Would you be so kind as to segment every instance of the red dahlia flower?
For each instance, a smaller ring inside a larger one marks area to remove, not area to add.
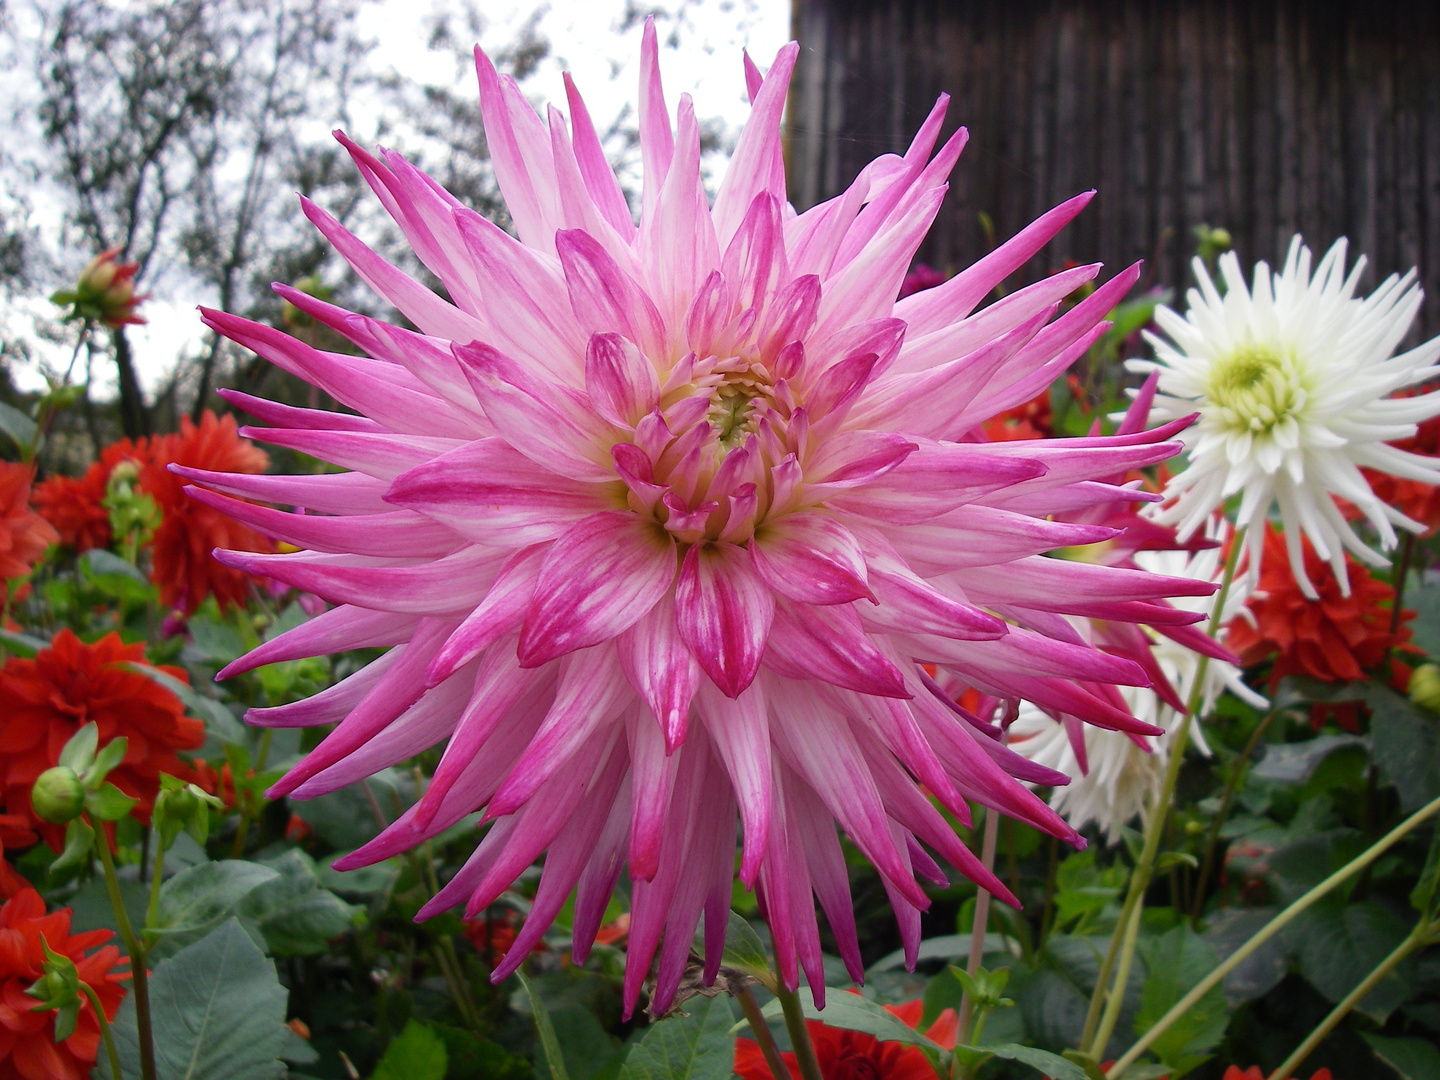
[[[103,505],[111,472],[121,461],[132,461],[139,465],[148,460],[150,439],[142,439],[138,444],[127,438],[108,445],[80,478],[53,475],[35,486],[35,506],[58,532],[62,543],[76,552],[109,547],[112,541],[112,531],[108,509]]]
[[[10,580],[28,577],[31,568],[48,546],[60,540],[56,530],[30,506],[31,486],[35,471],[34,466],[0,461],[0,598],[4,595]]]
[[[806,1021],[823,1080],[935,1080],[936,1074],[922,1051],[917,1047],[891,1041],[880,1041],[871,1035],[829,1027],[820,1021]],[[737,1038],[734,1071],[744,1080],[775,1080],[759,1046],[754,1040]],[[958,1021],[954,1009],[945,1009],[924,1034],[946,1049],[953,1049],[958,1035]],[[921,999],[898,1005],[884,1005],[885,1009],[913,1029],[918,1029],[925,1007]],[[800,1068],[794,1053],[781,1052],[792,1079],[801,1080]]]
[[[1228,624],[1226,642],[1247,667],[1274,655],[1270,686],[1290,674],[1302,674],[1324,681],[1360,681],[1381,664],[1389,650],[1408,641],[1412,633],[1406,622],[1415,612],[1403,611],[1396,633],[1391,633],[1394,590],[1350,558],[1349,593],[1304,538],[1305,569],[1318,591],[1318,599],[1308,600],[1292,573],[1283,534],[1268,525],[1258,591],[1249,599],[1247,610]]]
[[[94,990],[108,1019],[113,1019],[125,994],[120,982],[129,976],[111,971],[120,959],[119,948],[109,944],[86,956],[86,951],[110,939],[114,932],[102,929],[70,935],[71,911],[67,908],[47,915],[44,901],[34,890],[26,888],[0,906],[0,1080],[86,1080],[97,1056],[101,1038],[99,1022],[87,995],[82,994],[75,1032],[61,1043],[55,1043],[55,1011],[33,1011],[37,1001],[24,992],[42,977],[46,946],[74,962],[80,980]]]
[[[202,722],[184,715],[184,707],[174,694],[143,673],[125,665],[146,665],[143,643],[127,645],[113,632],[91,646],[81,641],[67,627],[33,659],[9,658],[0,671],[0,793],[6,812],[22,816],[57,852],[61,847],[65,828],[40,821],[31,808],[30,789],[41,773],[57,764],[62,747],[85,723],[96,722],[101,746],[122,735],[130,740],[125,758],[107,779],[139,802],[135,814],[146,821],[158,790],[160,773],[168,773],[192,782],[200,777],[194,767],[177,756],[177,751],[197,749],[206,738]],[[184,681],[188,677],[182,668],[162,667],[161,671]]]
[[[1014,899],[961,841],[924,792],[967,821],[968,797],[1071,841],[1079,837],[1006,770],[1033,767],[965,724],[920,666],[930,662],[994,697],[1027,698],[1104,727],[1157,734],[1091,685],[1148,682],[1141,666],[1076,639],[1065,614],[1133,621],[1162,596],[1211,594],[1213,585],[1122,568],[1060,563],[1042,552],[1112,538],[1116,531],[1051,517],[1134,497],[1103,478],[1166,459],[1182,424],[1120,436],[994,444],[959,441],[993,415],[1033,398],[1104,332],[1103,317],[1135,282],[1133,267],[1061,315],[1058,302],[1099,270],[1082,266],[975,309],[1086,204],[1075,197],[951,280],[896,302],[903,275],[938,209],[966,133],[939,145],[946,101],[939,101],[906,154],[872,162],[844,195],[800,214],[786,202],[780,120],[798,45],[786,45],[767,75],[748,69],[754,109],[711,207],[701,182],[699,124],[686,96],[674,127],[663,98],[654,25],[644,31],[640,117],[645,194],[637,226],[578,94],[546,120],[478,53],[483,123],[518,239],[461,204],[399,155],[345,146],[451,300],[382,261],[333,218],[307,202],[306,213],[367,281],[419,328],[411,332],[280,286],[290,303],[356,343],[369,357],[323,352],[270,327],[207,311],[209,325],[329,393],[359,414],[302,410],[228,393],[267,425],[252,434],[351,471],[262,477],[183,467],[199,500],[303,550],[272,556],[221,553],[230,566],[277,579],[339,605],[226,669],[367,646],[391,650],[351,678],[308,701],[250,713],[260,725],[340,725],[272,790],[305,798],[329,792],[449,739],[426,796],[375,841],[335,865],[352,869],[415,846],[483,806],[488,830],[475,854],[422,913],[430,916],[463,901],[474,917],[548,850],[534,905],[497,977],[511,971],[575,892],[574,956],[586,955],[622,866],[634,881],[624,1000],[631,1011],[658,952],[653,1009],[669,1007],[703,913],[708,979],[719,970],[741,824],[740,881],[761,894],[783,983],[825,993],[816,898],[856,979],[863,973],[837,820],[882,876],[912,959],[929,898],[916,879],[946,880],[930,849],[1001,897]],[[308,509],[303,515],[235,501],[232,495]]]

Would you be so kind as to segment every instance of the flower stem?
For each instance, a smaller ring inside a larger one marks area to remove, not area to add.
[[[104,1010],[94,989],[86,983],[82,981],[79,988],[87,997],[97,1017],[103,1042],[106,1049],[112,1075],[112,1080],[122,1080],[122,1074],[117,1052],[114,1045],[109,1022],[105,1015]]]
[[[967,974],[973,978],[981,965],[984,949],[984,938],[988,923],[991,895],[989,891],[980,888],[977,895],[972,925],[970,948],[967,963]],[[995,855],[1000,814],[988,806],[985,810],[985,827],[982,850],[982,862],[986,870],[992,869]],[[957,1043],[968,1045],[974,1002],[967,991],[962,997],[958,1020],[958,1030]]]
[[[155,852],[149,899],[143,932],[156,925],[158,921],[158,911],[163,874],[165,846],[161,832],[158,828],[152,830],[154,836]]]
[[[788,1080],[789,1072],[776,1043],[772,1032],[750,987],[744,986],[734,994],[754,1035],[772,1075],[773,1080]]]
[[[785,987],[783,983],[777,983],[776,995],[781,1003],[785,1021],[803,1080],[824,1080],[815,1053],[804,1018],[803,1010],[798,993]],[[779,1080],[783,1080],[788,1073],[780,1074]]]
[[[1196,888],[1191,913],[1192,927],[1197,929],[1203,910],[1205,891],[1214,862],[1218,844],[1218,835],[1228,817],[1241,781],[1245,775],[1252,756],[1260,740],[1278,713],[1277,709],[1271,709],[1264,717],[1252,733],[1227,780],[1220,805],[1208,832],[1205,850],[1196,884]]]
[[[1107,1075],[1115,1080],[1182,1016],[1267,941],[1307,909],[1335,888],[1367,867],[1417,827],[1440,812],[1440,797],[1408,818],[1375,844],[1313,888],[1281,912],[1186,994],[1118,1059]]]
[[[1117,1024],[1123,1005],[1138,938],[1138,932],[1143,912],[1143,905],[1138,903],[1134,907],[1123,941],[1114,983],[1106,1003],[1102,1020],[1094,1038],[1092,1054],[1099,1057],[1107,1046]]]
[[[119,931],[130,961],[133,994],[135,1002],[142,1080],[157,1080],[146,965],[146,950],[136,935],[125,907],[113,859],[103,831],[87,819],[95,838],[95,846],[101,859],[107,890],[116,918]]]
[[[1333,1030],[1340,1022],[1370,991],[1411,954],[1427,944],[1435,933],[1440,930],[1440,923],[1427,925],[1423,918],[1402,943],[1344,998],[1269,1077],[1268,1080],[1285,1080]]]
[[[1088,1010],[1080,1045],[1081,1050],[1099,1058],[1105,1047],[1095,1037],[1107,993],[1123,999],[1125,985],[1117,980],[1112,987],[1110,977],[1117,957],[1132,956],[1139,930],[1144,894],[1150,883],[1188,741],[1190,726],[1202,702],[1210,657],[1201,653],[1187,700],[1185,714],[1168,748],[1169,757],[1163,783],[1146,826],[1141,854],[1130,880],[1124,905],[1106,954]],[[1246,529],[1242,527],[1233,532],[1221,582],[1207,627],[1207,634],[1213,639],[1218,631],[1245,539]],[[1123,965],[1128,978],[1128,959]]]

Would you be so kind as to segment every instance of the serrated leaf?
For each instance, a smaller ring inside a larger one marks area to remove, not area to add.
[[[1087,1080],[1087,1072],[1079,1065],[1059,1055],[1035,1048],[1011,1043],[968,1048],[1008,1060],[1014,1060],[1038,1069],[1052,1080]]]
[[[448,1067],[448,1055],[444,1040],[427,1026],[412,1019],[390,1043],[372,1075],[372,1080],[444,1080]]]
[[[33,446],[37,432],[36,422],[26,414],[6,403],[0,401],[0,431],[9,437],[24,454],[29,452]]]
[[[1413,1037],[1391,1037],[1362,1033],[1363,1037],[1378,1057],[1397,1072],[1405,1080],[1440,1080],[1440,1051],[1432,1041]]]
[[[727,997],[694,997],[686,1003],[687,1013],[662,1020],[652,1025],[638,1044],[631,1048],[620,1070],[619,1080],[729,1080],[734,1062],[734,1043],[729,1031],[735,1019]]]
[[[286,1045],[284,1020],[288,993],[278,981],[274,967],[234,919],[154,967],[149,984],[158,1080],[272,1080],[281,1073],[280,1054]],[[133,994],[127,996],[111,1027],[123,1075],[128,1078],[141,1076]],[[105,1080],[113,1080],[103,1052],[95,1074]]]
[[[1300,974],[1332,1002],[1339,1002],[1403,941],[1411,927],[1388,907],[1372,900],[1346,905],[1327,897],[1302,913],[1283,932],[1298,955]],[[1382,1024],[1392,1011],[1411,996],[1413,988],[1409,975],[1414,963],[1402,963],[1356,1005],[1358,1011]]]
[[[274,956],[309,956],[327,952],[329,941],[352,929],[360,911],[320,885],[313,863],[300,851],[292,849],[265,864],[277,872],[277,877],[257,884],[236,903],[236,914],[256,927],[264,940],[267,952]]]
[[[830,1027],[856,1031],[871,1035],[882,1041],[893,1041],[917,1046],[929,1051],[938,1052],[944,1049],[924,1034],[910,1027],[879,1005],[857,994],[843,992],[828,994],[826,1009],[816,1009],[807,992],[799,997],[806,1019],[819,1021]],[[767,1003],[762,1012],[766,1019],[783,1019],[783,1006],[777,998]]]
[[[1141,995],[1141,1007],[1133,1025],[1136,1034],[1144,1034],[1186,993],[1215,968],[1217,963],[1214,948],[1184,923],[1143,945],[1143,956],[1147,972]],[[1195,1065],[1224,1035],[1228,1012],[1222,987],[1216,986],[1164,1032],[1152,1045],[1151,1049],[1159,1059],[1177,1073]]]
[[[280,876],[275,869],[257,863],[240,860],[223,860],[200,864],[180,872],[165,883],[161,889],[156,925],[147,931],[161,935],[156,947],[157,952],[173,951],[186,942],[202,935],[231,916],[242,899],[255,888]]]
[[[1264,756],[1250,771],[1254,778],[1300,784],[1305,783],[1324,760],[1332,753],[1345,747],[1366,745],[1366,739],[1353,735],[1330,734],[1317,736],[1297,743],[1267,744]]]
[[[1372,758],[1382,777],[1397,790],[1403,812],[1412,813],[1440,796],[1440,724],[1433,715],[1423,713],[1407,699],[1382,686],[1374,686],[1370,694]]]

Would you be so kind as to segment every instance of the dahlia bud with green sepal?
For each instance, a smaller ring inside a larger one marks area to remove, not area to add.
[[[66,321],[80,319],[99,322],[116,329],[128,324],[143,324],[146,320],[137,314],[138,307],[149,295],[135,295],[134,278],[139,268],[136,262],[117,262],[116,257],[122,249],[114,247],[96,256],[81,273],[72,289],[58,291],[51,296],[51,302],[69,309],[65,316]]]
[[[161,843],[167,848],[183,829],[202,847],[208,839],[212,809],[223,812],[224,804],[222,800],[192,783],[187,783],[169,774],[160,774],[160,791],[156,799],[151,822],[160,832]]]
[[[1411,674],[1408,692],[1412,702],[1432,711],[1440,712],[1440,667],[1433,663],[1426,663],[1417,667]]]
[[[39,1002],[29,1010],[35,1012],[56,1011],[54,1040],[58,1043],[70,1038],[75,1032],[81,1005],[81,984],[75,963],[67,956],[54,951],[42,936],[41,943],[46,957],[41,978],[24,992]]]
[[[85,807],[86,790],[80,776],[71,768],[61,765],[49,769],[43,772],[32,787],[31,798],[34,811],[42,820],[54,824],[65,824],[79,817]]]

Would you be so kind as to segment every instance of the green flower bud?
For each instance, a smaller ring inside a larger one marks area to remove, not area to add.
[[[54,824],[65,824],[79,817],[84,808],[86,792],[80,776],[71,768],[62,765],[51,768],[42,773],[33,786],[31,794],[33,809],[41,819]]]
[[[1432,663],[1426,663],[1416,668],[1412,673],[1409,684],[1409,697],[1414,703],[1432,711],[1440,712],[1440,667]]]

